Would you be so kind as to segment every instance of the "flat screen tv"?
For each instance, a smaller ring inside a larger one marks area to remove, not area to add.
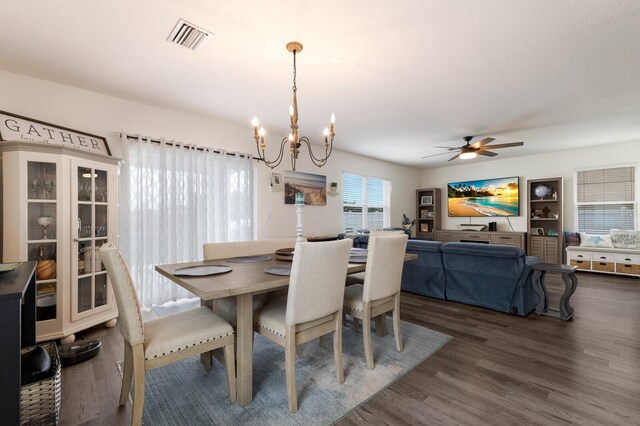
[[[508,177],[471,181],[447,183],[448,203],[448,217],[485,217],[508,216],[519,216],[519,177]]]

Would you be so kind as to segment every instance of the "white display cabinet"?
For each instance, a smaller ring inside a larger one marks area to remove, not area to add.
[[[37,260],[36,277],[36,338],[39,342],[58,338],[63,342],[72,342],[77,332],[101,323],[111,326],[116,324],[117,308],[106,272],[97,254],[100,246],[107,242],[117,243],[117,159],[58,146],[38,145],[22,142],[1,142],[0,147],[2,174],[2,258],[3,262]]]

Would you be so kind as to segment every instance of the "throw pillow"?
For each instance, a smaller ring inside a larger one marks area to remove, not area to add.
[[[634,249],[640,247],[640,236],[637,231],[619,230],[610,230],[612,243],[615,248],[628,249]]]
[[[580,233],[578,232],[570,232],[566,231],[564,232],[565,242],[565,246],[580,246],[581,241],[580,238]]]
[[[581,242],[580,247],[591,247],[612,248],[614,247],[611,240],[611,235],[605,235],[589,234],[580,232],[580,237]]]

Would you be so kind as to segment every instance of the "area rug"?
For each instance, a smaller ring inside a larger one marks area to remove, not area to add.
[[[316,340],[303,345],[297,356],[296,368],[299,411],[294,414],[289,412],[286,392],[283,349],[260,335],[255,335],[253,378],[253,402],[245,407],[229,402],[225,368],[214,359],[212,370],[206,374],[197,356],[192,358],[147,372],[144,414],[144,425],[328,425],[336,422],[392,384],[446,344],[452,338],[447,335],[405,322],[401,324],[404,346],[403,352],[396,352],[391,319],[387,318],[389,332],[384,338],[372,333],[372,342],[375,364],[375,370],[368,370],[365,363],[361,330],[355,334],[350,322],[343,330],[343,344],[345,380],[343,385],[337,384],[331,338],[327,339],[326,348],[322,348]]]

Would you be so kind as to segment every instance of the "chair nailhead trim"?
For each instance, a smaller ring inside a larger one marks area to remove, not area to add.
[[[231,333],[227,333],[224,335],[219,336],[212,338],[207,339],[206,342],[208,342],[212,340],[215,340],[226,337],[233,336],[234,334],[232,331]],[[185,345],[184,349],[188,349],[190,347],[194,347],[198,345],[199,343],[196,342],[190,345]],[[153,358],[155,359],[164,356],[166,356],[166,352],[165,352],[160,355],[154,355]],[[170,354],[174,352],[174,350],[177,351],[181,351],[182,347],[179,347],[179,348],[172,350],[169,351]],[[151,358],[145,357],[146,361],[147,360]],[[200,344],[204,342],[200,341]]]
[[[273,333],[279,335],[277,336],[285,337],[284,334],[281,333],[272,328],[267,326],[263,324],[258,324],[258,326],[272,332]]]

